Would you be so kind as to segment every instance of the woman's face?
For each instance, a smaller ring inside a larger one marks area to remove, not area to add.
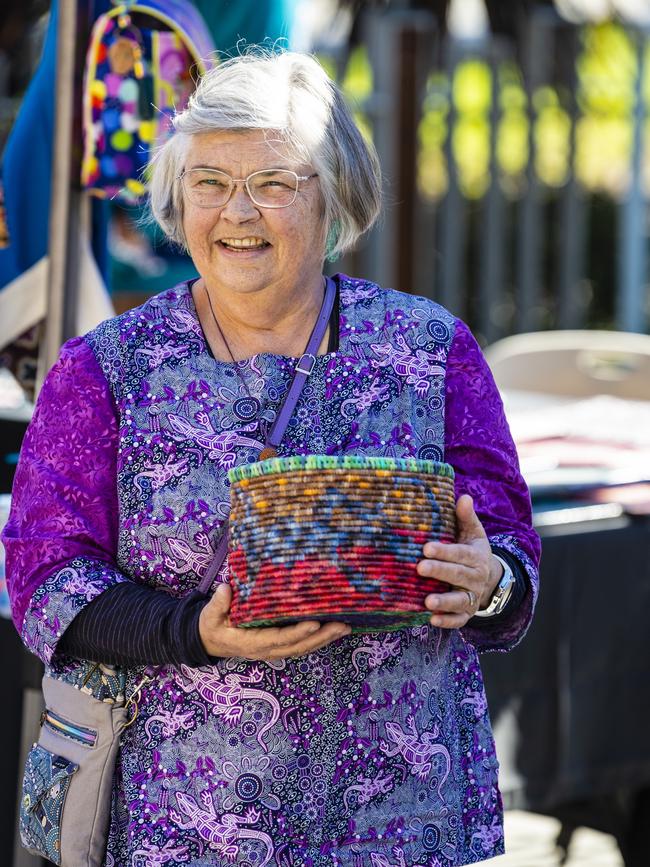
[[[292,206],[274,209],[259,207],[252,202],[243,184],[239,184],[226,204],[220,207],[207,209],[196,206],[184,196],[183,228],[190,254],[197,269],[209,287],[244,294],[253,293],[272,287],[286,292],[297,291],[321,277],[324,254],[324,233],[319,182],[317,177],[299,183],[298,194]],[[237,179],[245,178],[253,172],[273,168],[291,169],[299,175],[312,175],[313,167],[288,158],[286,147],[262,130],[245,131],[216,131],[190,136],[182,169],[203,168],[218,169]],[[237,249],[234,242],[249,239],[255,245]]]

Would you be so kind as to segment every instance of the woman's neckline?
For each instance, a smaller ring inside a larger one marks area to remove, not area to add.
[[[204,347],[206,353],[215,364],[231,367],[239,365],[250,365],[253,360],[265,357],[297,362],[300,357],[265,351],[259,352],[238,361],[218,359],[214,354],[207,338],[200,320],[194,299],[192,290],[193,286],[200,278],[196,277],[184,282],[184,289],[188,296],[191,312],[196,321]],[[336,324],[338,331],[337,349],[316,355],[317,364],[322,358],[330,360],[337,357],[340,351],[340,288],[337,280],[337,292],[332,315],[336,314]],[[330,326],[333,321],[330,317]]]

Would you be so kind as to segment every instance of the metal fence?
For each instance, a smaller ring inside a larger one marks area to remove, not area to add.
[[[434,298],[467,320],[485,343],[512,333],[555,328],[600,327],[645,332],[649,326],[646,243],[648,237],[646,186],[650,177],[645,139],[650,82],[646,60],[649,33],[616,25],[614,52],[608,48],[604,64],[625,65],[625,89],[616,95],[595,92],[604,130],[611,128],[605,114],[614,110],[614,133],[621,141],[615,161],[598,154],[599,127],[586,103],[595,101],[584,40],[602,37],[564,21],[549,7],[540,7],[523,21],[517,43],[495,37],[471,44],[438,34],[434,18],[425,12],[372,9],[366,16],[363,29],[372,86],[360,107],[372,132],[385,175],[386,206],[383,219],[360,249],[336,266],[387,285]],[[477,64],[487,89],[482,110],[482,179],[470,190],[462,172],[473,174],[471,147],[464,156],[457,137],[468,122],[455,90],[461,72]],[[508,142],[503,140],[509,109],[504,94],[516,93],[519,145],[526,158],[514,171],[508,170]],[[439,151],[427,154],[421,135],[436,104],[444,103],[444,130],[438,130]],[[578,169],[585,136],[590,136],[589,151],[597,160],[586,183]],[[422,183],[428,172],[433,179],[433,193]],[[606,74],[600,88],[611,89]]]

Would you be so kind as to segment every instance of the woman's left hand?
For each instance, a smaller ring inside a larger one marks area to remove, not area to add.
[[[425,607],[432,612],[431,625],[446,628],[461,628],[479,609],[487,606],[503,573],[502,566],[492,553],[486,533],[474,510],[472,498],[468,495],[462,495],[458,500],[456,506],[458,541],[452,544],[430,541],[422,548],[426,559],[419,561],[417,571],[421,576],[435,578],[450,585],[451,589],[446,592],[429,594],[425,599]]]

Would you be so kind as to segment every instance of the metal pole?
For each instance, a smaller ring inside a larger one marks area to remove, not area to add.
[[[645,48],[647,32],[641,31],[634,34],[637,50],[637,71],[633,123],[633,141],[629,192],[622,204],[619,221],[619,282],[616,309],[616,324],[621,330],[644,332],[646,323],[646,313],[644,301],[646,278],[646,261],[645,246],[646,242],[645,219],[646,204],[642,187],[643,134],[645,121],[643,86],[645,63]]]

